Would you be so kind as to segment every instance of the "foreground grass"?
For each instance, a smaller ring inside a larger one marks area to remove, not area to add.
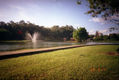
[[[119,45],[99,45],[97,46],[91,46],[75,48],[69,49],[61,50],[39,54],[21,57],[3,60],[0,61],[0,80],[119,80],[119,56],[109,55],[105,53],[112,52],[116,52],[117,48],[119,48]]]

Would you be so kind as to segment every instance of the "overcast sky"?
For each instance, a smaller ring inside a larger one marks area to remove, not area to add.
[[[28,21],[29,21],[38,25],[43,26],[50,27],[54,25],[58,25],[60,26],[67,25],[71,25],[75,28],[80,27],[85,27],[88,31],[91,34],[95,33],[96,29],[97,30],[105,34],[108,33],[108,28],[113,26],[112,24],[108,23],[106,23],[103,19],[99,18],[93,18],[89,15],[85,14],[85,12],[89,10],[84,1],[82,5],[77,5],[76,0],[0,0],[0,21],[3,21],[8,22],[12,20],[13,21],[17,22],[21,20]]]

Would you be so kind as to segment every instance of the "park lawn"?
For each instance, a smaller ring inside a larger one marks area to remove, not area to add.
[[[39,54],[32,55],[19,57],[10,59],[0,60],[0,80],[119,80],[119,56],[117,55],[110,55],[106,53],[116,53],[114,54],[118,53],[116,51],[118,47],[119,49],[119,45],[99,45],[97,46],[89,46],[74,48],[70,49],[60,50],[50,52],[46,52]]]

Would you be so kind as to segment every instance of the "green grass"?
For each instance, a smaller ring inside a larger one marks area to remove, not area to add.
[[[117,48],[119,48],[119,45],[99,45],[97,46],[91,46],[75,48],[69,49],[61,50],[39,54],[32,55],[9,59],[4,60],[0,60],[0,80],[119,80],[119,56],[114,56],[106,54],[104,53],[112,52],[116,52]]]
[[[99,41],[93,41],[96,42],[103,42],[106,43],[104,42],[109,43],[119,43],[119,40],[101,40]]]
[[[8,43],[16,43],[27,42],[31,40],[3,40],[5,41],[0,41],[2,44],[2,42],[5,43],[5,42]]]

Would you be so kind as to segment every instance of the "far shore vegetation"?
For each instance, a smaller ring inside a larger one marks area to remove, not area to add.
[[[36,25],[32,23],[23,21],[22,19],[21,21],[17,22],[10,21],[9,23],[1,22],[0,23],[0,42],[5,41],[11,42],[9,41],[13,42],[15,41],[19,42],[19,40],[22,40],[24,42],[28,40],[29,40],[27,33],[30,33],[32,36],[36,31],[39,34],[38,39],[38,40],[51,41],[71,41],[75,42],[75,41],[79,42],[88,41],[119,41],[119,34],[115,33],[114,33],[107,35],[103,35],[105,34],[98,32],[100,31],[96,31],[96,33],[92,35],[90,35],[86,29],[84,28],[86,27],[80,27],[76,29],[72,26],[71,25],[61,26],[56,25],[50,28],[42,26]],[[13,41],[11,41],[12,39]]]

